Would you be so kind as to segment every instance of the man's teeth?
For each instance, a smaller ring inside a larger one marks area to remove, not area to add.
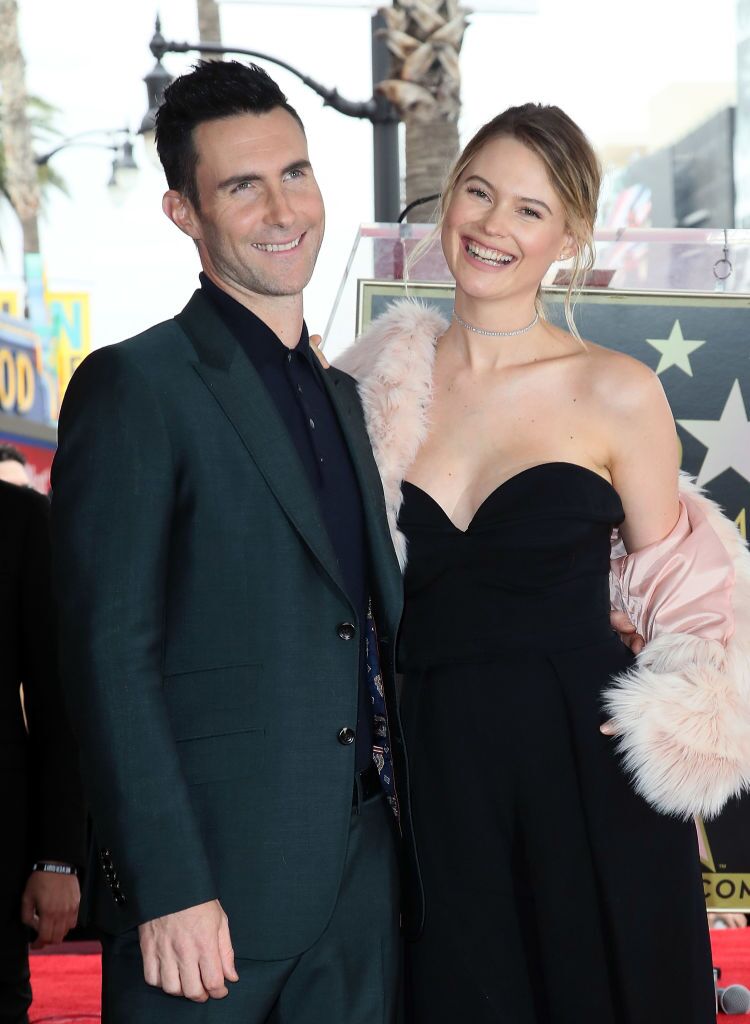
[[[514,261],[514,257],[508,254],[482,246],[474,242],[467,242],[467,251],[480,260],[491,265],[498,265],[502,264],[506,265]]]
[[[302,236],[300,236],[289,243],[281,244],[269,244],[253,243],[254,247],[262,251],[271,252],[280,252],[292,250],[298,246],[301,240]]]

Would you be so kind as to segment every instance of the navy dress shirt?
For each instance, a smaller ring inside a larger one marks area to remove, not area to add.
[[[286,427],[320,506],[321,515],[339,564],[347,593],[357,612],[359,621],[360,665],[355,760],[356,770],[360,772],[372,764],[373,729],[371,701],[367,685],[364,639],[368,597],[366,541],[361,493],[347,444],[321,376],[324,371],[310,345],[307,328],[304,322],[298,344],[294,349],[287,348],[274,332],[258,317],[201,273],[200,282],[204,293],[214,305],[260,376]]]

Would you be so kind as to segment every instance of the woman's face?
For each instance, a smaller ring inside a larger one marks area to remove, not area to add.
[[[565,211],[550,181],[543,161],[525,145],[512,137],[505,136],[487,142],[469,164],[457,182],[445,216],[441,236],[443,251],[458,288],[471,298],[493,300],[527,295],[533,298],[542,279],[552,262],[573,251],[573,240],[566,227]]]

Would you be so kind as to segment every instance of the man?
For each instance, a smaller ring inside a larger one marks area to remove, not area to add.
[[[2,652],[0,690],[0,796],[4,824],[0,855],[0,1024],[25,1024],[31,999],[28,957],[29,936],[36,934],[38,944],[61,942],[69,929],[75,926],[80,895],[77,870],[83,864],[85,819],[74,742],[65,718],[56,665],[55,619],[51,594],[48,499],[30,489],[0,481],[0,645]]]
[[[53,469],[53,514],[65,684],[80,744],[93,819],[96,863],[88,898],[94,919],[104,931],[103,1020],[145,1024],[196,1019],[195,1002],[204,1003],[201,1020],[308,1024],[392,1021],[395,1013],[398,966],[394,776],[403,785],[406,775],[395,707],[393,643],[401,609],[401,579],[387,529],[382,491],[351,377],[321,367],[310,348],[301,301],[323,236],[324,214],[300,119],[273,81],[257,67],[205,62],[170,86],[158,115],[157,140],[169,187],[162,204],[166,215],[196,244],[203,271],[200,288],[177,318],[88,357],[71,381],[60,418],[59,448]]]
[[[31,486],[32,482],[28,471],[26,458],[15,446],[0,442],[0,480],[20,486]]]

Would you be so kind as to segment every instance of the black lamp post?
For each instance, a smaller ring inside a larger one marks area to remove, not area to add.
[[[130,130],[128,128],[107,130],[89,130],[64,138],[48,152],[36,156],[35,161],[38,166],[45,166],[56,154],[65,149],[75,147],[82,147],[106,149],[113,153],[111,175],[108,185],[112,188],[118,184],[118,173],[130,173],[138,170],[134,157]],[[104,137],[108,141],[101,141]]]
[[[211,42],[194,43],[167,41],[161,33],[160,18],[156,19],[155,33],[150,42],[150,49],[156,60],[155,66],[144,79],[147,87],[149,107],[139,131],[145,133],[153,130],[155,114],[163,98],[164,91],[173,79],[160,63],[166,52],[177,53],[237,54],[272,63],[289,71],[320,96],[326,105],[347,116],[369,120],[373,126],[373,159],[375,202],[375,220],[395,223],[400,209],[400,182],[398,140],[398,112],[385,98],[376,94],[374,85],[388,75],[388,57],[384,42],[376,33],[385,25],[381,15],[372,17],[372,59],[373,95],[366,101],[351,101],[341,96],[335,88],[328,88],[279,58],[253,50]]]

